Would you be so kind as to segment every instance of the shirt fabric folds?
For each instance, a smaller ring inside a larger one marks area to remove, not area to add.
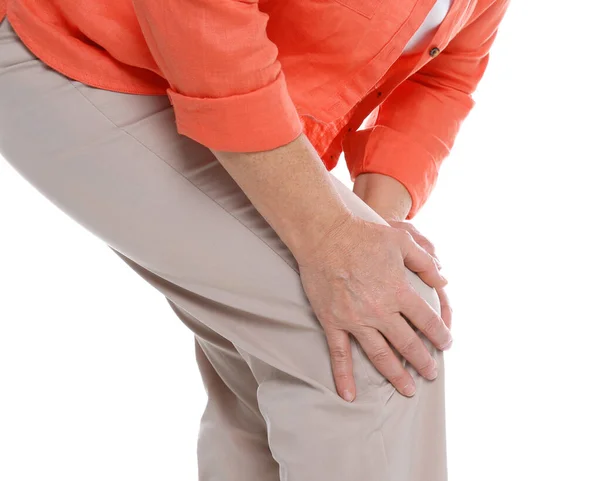
[[[454,0],[439,27],[419,48],[402,53],[433,8],[437,0],[107,0],[0,0],[0,19],[6,15],[24,44],[45,63],[68,77],[98,88],[134,94],[168,95],[174,108],[178,131],[214,150],[235,151],[269,150],[291,142],[304,130],[329,171],[336,165],[342,151],[353,181],[362,172],[375,172],[391,176],[405,185],[414,200],[408,218],[413,218],[428,197],[436,181],[441,163],[451,150],[460,125],[474,105],[472,95],[487,66],[490,50],[509,0]]]

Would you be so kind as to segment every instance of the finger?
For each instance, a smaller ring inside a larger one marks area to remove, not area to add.
[[[433,257],[436,258],[435,248],[432,242],[413,227],[412,231],[409,231],[417,243],[428,253]]]
[[[422,340],[406,321],[399,315],[395,315],[383,324],[379,329],[389,342],[415,369],[419,374],[428,379],[433,381],[437,376],[437,363],[430,353]]]
[[[412,223],[402,221],[400,222],[395,222],[391,225],[394,227],[403,229],[409,232],[415,241],[429,254],[433,257],[439,269],[441,269],[441,265],[437,256],[433,243],[418,230]]]
[[[443,350],[449,348],[452,342],[452,335],[442,319],[437,313],[417,292],[408,282],[403,282],[398,292],[399,312],[408,318],[408,320],[428,338],[438,349]]]
[[[444,288],[437,288],[436,291],[440,300],[441,314],[442,319],[449,330],[452,324],[452,309],[450,305],[448,296]]]
[[[402,246],[403,247],[404,261],[406,267],[418,275],[425,283],[434,288],[443,287],[449,283],[441,274],[435,262],[434,258],[430,255],[411,238],[410,240],[406,239]]]
[[[392,224],[391,225],[396,228],[402,229],[407,231],[413,236],[424,237],[416,227],[412,223],[405,221],[397,221]]]
[[[413,379],[409,372],[404,368],[400,360],[392,350],[389,344],[379,331],[375,329],[361,329],[353,334],[361,345],[364,351],[377,370],[403,395],[408,396],[412,396],[416,391],[416,387]]]
[[[421,235],[416,235],[414,237],[417,243],[429,254],[434,258],[437,259],[437,258],[434,245],[425,237]]]
[[[326,332],[326,336],[330,355],[333,374],[337,392],[346,401],[351,402],[356,398],[356,388],[353,373],[351,349],[349,334],[341,330],[331,330]]]

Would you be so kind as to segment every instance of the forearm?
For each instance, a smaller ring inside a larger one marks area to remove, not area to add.
[[[404,221],[406,218],[412,206],[412,200],[409,193],[402,183],[389,176],[377,173],[362,173],[356,177],[353,190],[360,198],[387,221]]]
[[[265,218],[296,257],[310,252],[330,230],[343,221],[351,214],[338,193],[324,165],[308,139],[303,134],[287,145],[268,151],[245,153],[212,151],[261,214]]]

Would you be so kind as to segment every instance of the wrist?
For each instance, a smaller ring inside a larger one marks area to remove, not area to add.
[[[412,205],[412,199],[410,193],[402,183],[390,176],[384,174],[374,173],[362,173],[357,176],[353,190],[361,199],[387,221],[404,221],[411,209]]]
[[[349,210],[344,203],[324,165],[309,140],[303,134],[288,144],[269,151],[249,152],[214,152],[220,162],[248,197],[253,205],[271,226],[297,259],[303,256],[310,256],[312,250],[318,245],[323,235],[349,215]]]
[[[337,233],[344,225],[351,221],[354,217],[353,213],[343,205],[323,209],[316,215],[302,223],[296,223],[290,226],[282,232],[282,239],[300,265],[305,262],[314,255],[314,253],[319,251],[326,240]]]

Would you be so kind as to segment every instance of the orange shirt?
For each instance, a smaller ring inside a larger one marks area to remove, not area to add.
[[[71,78],[99,88],[135,94],[168,95],[173,106],[179,132],[215,150],[252,151],[272,149],[290,142],[304,130],[329,170],[335,166],[343,150],[352,179],[362,172],[377,172],[395,178],[406,186],[414,202],[408,218],[412,218],[427,199],[436,181],[441,161],[448,155],[460,125],[474,104],[471,96],[486,68],[490,49],[509,0],[456,0],[431,41],[421,53],[401,56],[402,50],[435,4],[435,0],[109,0],[0,0],[0,20],[6,11],[12,26],[29,49],[49,66]],[[367,126],[358,130],[367,116]]]

